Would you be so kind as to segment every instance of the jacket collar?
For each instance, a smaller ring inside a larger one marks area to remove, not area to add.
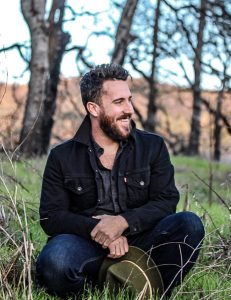
[[[89,146],[91,142],[90,143],[91,131],[91,123],[89,115],[86,115],[82,122],[73,139],[74,140],[87,145]]]
[[[81,143],[86,145],[89,146],[91,145],[91,121],[89,115],[86,115],[81,124],[79,128],[73,138],[73,140],[74,140]],[[132,119],[132,129],[131,134],[129,140],[135,140],[136,138],[136,126],[134,121]]]

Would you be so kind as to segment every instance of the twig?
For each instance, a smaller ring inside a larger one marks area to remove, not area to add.
[[[193,171],[191,172],[203,183],[208,187],[211,189],[211,190],[218,198],[222,203],[228,210],[231,215],[231,207],[229,207],[229,206],[225,201],[212,187],[204,180],[198,175]]]

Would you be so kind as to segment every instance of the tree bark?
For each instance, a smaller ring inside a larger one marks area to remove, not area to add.
[[[46,154],[48,149],[53,125],[54,121],[53,117],[55,112],[56,106],[57,89],[58,87],[60,76],[60,67],[63,56],[66,46],[70,40],[70,36],[69,33],[63,32],[62,29],[63,19],[65,7],[65,0],[54,0],[52,6],[48,21],[49,21],[49,73],[50,75],[46,83],[46,95],[44,103],[44,109],[42,117],[42,126],[41,130],[42,140],[41,150],[40,154]]]
[[[199,27],[197,35],[197,45],[195,50],[194,63],[194,75],[195,77],[193,87],[193,107],[191,125],[191,131],[189,140],[188,153],[190,155],[199,155],[200,130],[200,126],[201,106],[202,106],[201,99],[201,91],[200,87],[201,79],[202,64],[201,62],[202,52],[204,41],[204,32],[206,21],[206,4],[207,0],[201,0],[200,14],[199,23]]]
[[[124,61],[127,51],[128,46],[132,40],[133,39],[130,33],[130,31],[134,14],[138,3],[138,0],[127,0],[126,4],[123,10],[119,24],[117,28],[117,31],[115,41],[114,51],[112,55],[112,62],[118,64],[123,65]]]
[[[224,73],[224,78],[222,81],[222,87],[218,94],[217,100],[217,104],[215,112],[214,129],[214,159],[217,161],[219,161],[221,156],[221,133],[222,125],[221,126],[222,119],[222,103],[223,101],[225,88],[227,79],[225,75],[226,71],[226,67],[225,66]]]
[[[45,11],[46,0],[37,1],[33,0],[21,0],[22,13],[28,25],[31,37],[31,53],[30,70],[31,74],[29,82],[29,88],[22,128],[20,139],[20,150],[27,155],[39,154],[40,149],[39,149],[41,142],[41,113],[43,110],[43,106],[45,95],[45,85],[47,80],[49,69],[49,65],[47,53],[48,53],[48,26],[44,17]]]
[[[157,90],[155,77],[156,71],[156,67],[158,52],[157,54],[158,42],[159,23],[160,13],[160,8],[161,0],[157,0],[157,6],[155,12],[155,20],[153,32],[153,50],[152,57],[151,72],[150,77],[148,82],[149,86],[149,90],[148,105],[147,119],[145,123],[145,127],[144,129],[151,132],[154,132],[156,128],[156,115],[157,109],[156,104]]]
[[[62,31],[62,26],[66,0],[53,0],[48,20],[45,19],[45,10],[46,0],[41,1],[21,0],[22,11],[29,28],[31,36],[31,55],[30,67],[31,75],[29,83],[29,89],[20,140],[20,150],[27,156],[39,155],[46,154],[48,149],[53,123],[53,116],[55,112],[55,107],[60,70],[61,61],[67,44],[70,38],[69,34]]]

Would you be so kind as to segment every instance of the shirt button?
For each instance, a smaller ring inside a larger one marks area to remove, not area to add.
[[[98,199],[98,203],[99,202],[102,200]]]
[[[82,191],[82,187],[80,186],[78,186],[77,189],[77,191],[80,191],[78,192]]]
[[[144,184],[144,181],[140,181],[139,184],[142,186],[144,186],[145,182]]]
[[[135,226],[134,229],[135,233],[137,230],[137,228]]]

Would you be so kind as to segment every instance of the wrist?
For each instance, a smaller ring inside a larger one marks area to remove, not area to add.
[[[119,221],[123,229],[123,231],[124,231],[129,228],[129,224],[128,223],[124,217],[120,215],[116,216],[119,218]]]

